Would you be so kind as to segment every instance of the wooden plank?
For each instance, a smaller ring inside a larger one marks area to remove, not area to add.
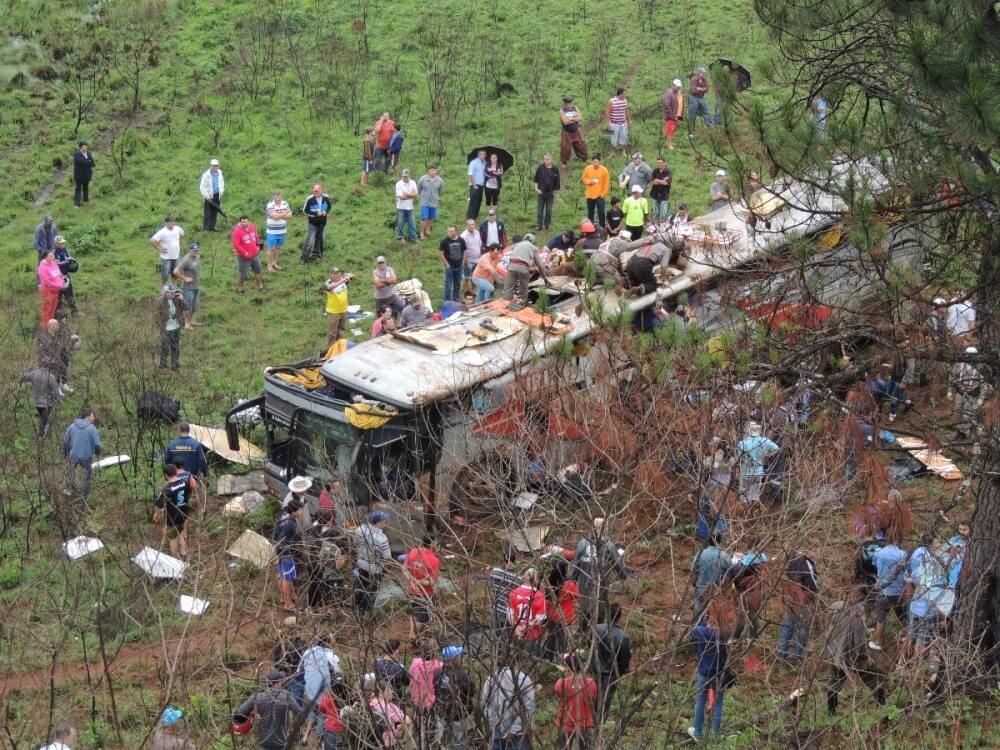
[[[223,429],[207,427],[191,423],[190,428],[191,434],[208,450],[230,462],[249,465],[253,462],[264,462],[266,455],[262,449],[241,437],[239,439],[239,451],[234,451],[229,448],[226,433]]]

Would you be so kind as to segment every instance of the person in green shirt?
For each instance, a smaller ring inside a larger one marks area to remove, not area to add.
[[[642,187],[634,184],[631,189],[631,195],[622,202],[623,221],[626,230],[630,232],[633,241],[641,237],[645,226],[650,216],[650,208],[648,200],[641,194],[644,192]]]

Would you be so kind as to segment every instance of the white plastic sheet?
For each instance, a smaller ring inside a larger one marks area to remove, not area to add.
[[[103,542],[96,538],[91,538],[82,535],[69,540],[62,545],[65,553],[70,560],[77,560],[101,549],[104,547]]]
[[[147,546],[141,549],[133,558],[133,562],[151,577],[155,579],[177,580],[181,578],[188,566],[185,562]]]

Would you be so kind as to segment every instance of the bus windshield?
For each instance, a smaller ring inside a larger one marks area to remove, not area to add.
[[[356,430],[349,425],[312,413],[300,411],[296,417],[293,433],[293,439],[295,444],[293,469],[295,474],[310,476],[322,483],[330,482],[339,474],[344,474],[350,471],[357,441]]]

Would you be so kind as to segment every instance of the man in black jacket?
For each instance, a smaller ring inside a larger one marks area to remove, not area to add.
[[[536,170],[533,182],[537,196],[537,202],[536,231],[548,230],[552,221],[553,202],[556,194],[561,188],[559,169],[554,166],[552,155],[547,153],[543,158],[543,162]]]
[[[322,184],[317,183],[313,187],[311,195],[306,199],[303,208],[303,214],[308,218],[307,236],[302,247],[301,262],[305,263],[322,257],[325,247],[324,233],[332,203],[330,197],[324,192]]]
[[[95,163],[87,143],[81,141],[74,155],[73,168],[73,176],[75,185],[74,200],[75,205],[79,207],[84,203],[89,202],[89,188]]]
[[[244,724],[252,717],[257,731],[257,750],[283,750],[290,745],[289,738],[294,736],[296,720],[302,712],[302,704],[282,685],[287,676],[281,671],[272,671],[265,676],[263,689],[247,698],[235,711],[232,718],[234,725]]]
[[[597,718],[598,726],[603,724],[609,711],[618,684],[630,671],[631,651],[630,637],[618,626],[621,614],[620,604],[614,603],[609,606],[609,615],[606,622],[596,626],[595,633],[597,641],[594,653],[593,670],[598,682]]]

